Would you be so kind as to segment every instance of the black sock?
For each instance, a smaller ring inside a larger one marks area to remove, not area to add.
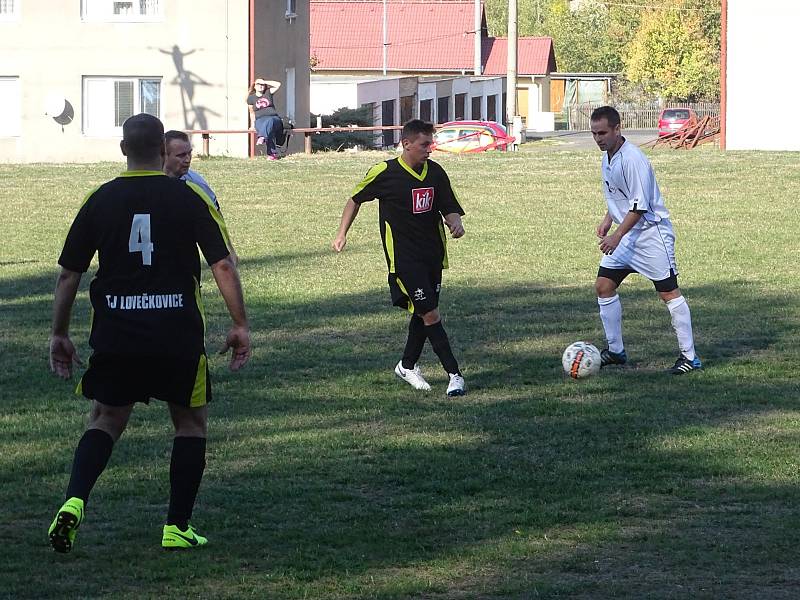
[[[447,373],[452,374],[460,373],[458,364],[452,352],[447,334],[443,326],[441,321],[431,325],[426,325],[425,329],[427,337],[430,341],[434,351],[438,356],[443,367]]]
[[[113,438],[106,432],[99,429],[89,429],[84,432],[75,451],[71,474],[66,494],[67,499],[74,497],[79,498],[86,502],[93,487],[106,466],[112,452],[114,444]]]
[[[416,315],[412,315],[409,323],[408,336],[402,359],[402,365],[404,369],[413,369],[420,357],[426,340],[426,334],[424,322],[422,318]]]
[[[170,497],[167,521],[167,525],[176,525],[182,530],[186,530],[190,519],[205,466],[206,438],[194,437],[174,437],[170,468]]]

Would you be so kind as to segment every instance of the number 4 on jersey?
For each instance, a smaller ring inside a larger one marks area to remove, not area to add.
[[[151,237],[150,214],[134,214],[129,239],[129,253],[141,252],[143,265],[152,265],[152,254],[154,250],[154,245],[151,241]]]

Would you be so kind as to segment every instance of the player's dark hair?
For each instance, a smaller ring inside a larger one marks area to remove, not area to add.
[[[128,156],[136,160],[149,160],[159,156],[161,148],[164,142],[164,130],[162,122],[154,116],[145,113],[141,113],[130,117],[124,122],[122,128],[126,151]]]
[[[621,124],[621,118],[619,112],[614,108],[610,106],[602,106],[597,108],[592,112],[590,120],[593,121],[597,121],[602,119],[606,119],[610,127],[615,127]]]
[[[164,133],[164,137],[167,144],[173,140],[180,140],[184,142],[189,142],[189,136],[185,132],[177,130],[170,130]]]
[[[413,119],[404,124],[401,134],[401,139],[414,139],[418,134],[433,135],[435,130],[433,124],[419,119]]]

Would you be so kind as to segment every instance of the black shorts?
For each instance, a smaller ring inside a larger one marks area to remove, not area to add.
[[[211,382],[205,353],[193,360],[164,356],[132,356],[103,353],[94,353],[89,359],[89,367],[79,382],[76,393],[110,406],[123,406],[139,402],[148,403],[151,398],[190,408],[203,406],[211,401]]]
[[[439,296],[441,287],[442,273],[441,268],[430,268],[422,266],[419,267],[388,274],[388,281],[393,305],[409,311],[413,314],[422,315],[438,307]]]
[[[615,282],[618,287],[630,273],[637,273],[632,269],[613,269],[600,266],[597,276],[607,278]],[[662,280],[656,281],[651,280],[655,288],[659,292],[670,292],[678,288],[677,277],[674,271],[670,268],[670,276]]]

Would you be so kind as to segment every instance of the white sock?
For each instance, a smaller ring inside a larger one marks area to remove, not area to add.
[[[691,361],[696,357],[694,345],[691,318],[690,310],[684,297],[680,296],[669,301],[666,304],[671,316],[672,325],[677,337],[680,353]]]
[[[615,353],[619,353],[623,351],[624,347],[622,335],[622,309],[620,299],[617,294],[609,298],[598,298],[598,303],[600,311],[600,317],[604,328],[609,350]]]

